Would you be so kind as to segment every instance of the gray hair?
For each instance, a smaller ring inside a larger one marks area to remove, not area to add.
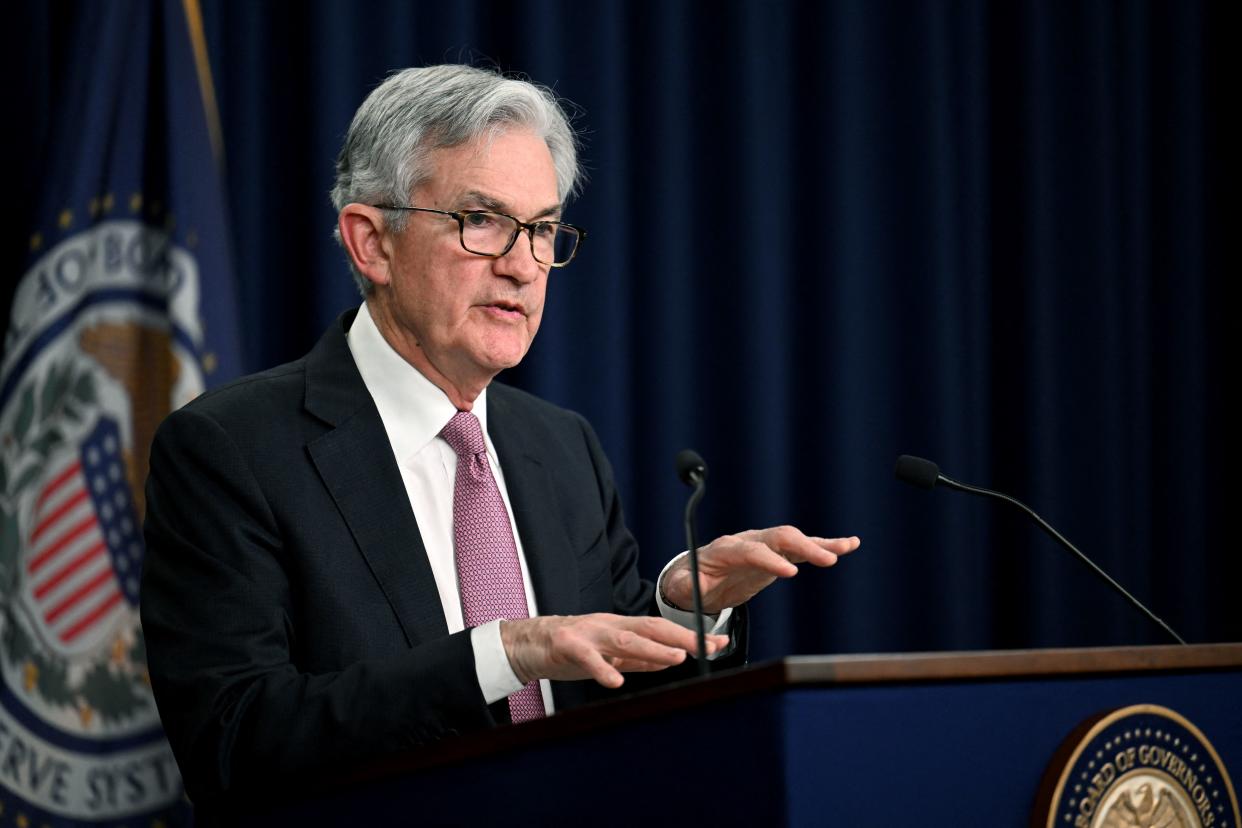
[[[577,160],[576,137],[561,103],[550,89],[520,78],[506,77],[495,71],[463,65],[449,64],[396,71],[371,93],[357,110],[338,158],[331,200],[338,213],[347,203],[404,204],[414,189],[432,177],[430,151],[458,146],[483,137],[493,137],[511,126],[527,127],[546,142],[554,164],[560,201],[564,203],[576,192],[583,175]],[[403,230],[409,214],[401,211],[385,211],[386,222],[395,232]],[[374,286],[349,262],[360,291],[366,296]],[[340,244],[339,227],[333,233]]]

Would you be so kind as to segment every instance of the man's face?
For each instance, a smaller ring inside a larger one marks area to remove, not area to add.
[[[524,357],[540,325],[549,268],[533,260],[527,232],[521,232],[507,255],[494,259],[468,253],[459,242],[459,225],[451,217],[411,211],[406,229],[389,237],[391,248],[390,284],[378,292],[380,324],[397,350],[437,384],[444,378],[458,390],[481,389],[502,369],[514,366]],[[510,214],[524,221],[559,218],[560,210],[555,169],[545,142],[527,130],[514,130],[493,138],[433,152],[434,176],[412,193],[411,206],[453,211],[481,209]]]

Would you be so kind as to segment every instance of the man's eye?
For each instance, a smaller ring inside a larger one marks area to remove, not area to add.
[[[551,239],[556,235],[558,227],[557,223],[540,222],[535,225],[535,232],[536,236],[542,239]]]
[[[464,220],[468,227],[479,229],[489,228],[495,224],[496,218],[492,215],[488,213],[465,213]]]

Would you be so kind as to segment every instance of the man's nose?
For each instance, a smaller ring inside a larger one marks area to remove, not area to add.
[[[547,266],[539,263],[534,257],[530,234],[531,228],[521,228],[508,252],[495,260],[494,268],[498,274],[510,277],[519,282],[531,282],[535,280],[546,271]]]

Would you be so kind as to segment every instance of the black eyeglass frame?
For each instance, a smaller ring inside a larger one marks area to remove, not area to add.
[[[585,229],[565,222],[545,220],[525,222],[511,215],[490,210],[449,211],[427,208],[379,204],[370,206],[378,209],[387,210],[425,212],[453,217],[459,225],[459,242],[462,248],[471,254],[491,258],[500,258],[507,255],[523,230],[527,231],[532,256],[538,263],[553,267],[564,267],[573,261],[587,234]],[[468,248],[464,239],[464,225],[466,216],[478,214],[501,216],[514,222],[516,227],[504,249],[498,253],[484,253]],[[534,248],[534,233],[539,226],[553,226],[557,228],[567,228],[577,233],[577,239],[569,258],[562,263],[546,262],[540,259]]]

